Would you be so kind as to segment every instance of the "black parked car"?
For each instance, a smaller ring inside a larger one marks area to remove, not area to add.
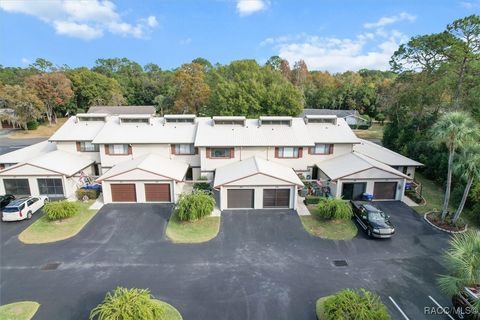
[[[0,209],[2,209],[8,205],[11,201],[15,199],[15,196],[10,194],[8,194],[0,196]]]
[[[480,320],[480,310],[476,310],[475,304],[479,305],[478,304],[480,297],[480,285],[475,286],[466,287],[458,294],[452,297],[452,303],[454,307],[454,313],[458,319],[473,320]]]
[[[375,207],[369,202],[355,201],[351,201],[352,205],[353,212],[353,216],[358,222],[361,227],[366,231],[368,236],[378,238],[391,238],[395,232],[394,227],[390,221],[389,216],[380,210]]]

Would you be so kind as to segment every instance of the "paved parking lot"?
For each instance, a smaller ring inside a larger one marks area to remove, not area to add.
[[[442,271],[440,254],[449,237],[429,227],[408,206],[398,202],[382,202],[376,204],[391,216],[397,230],[395,238],[388,240],[370,240],[361,232],[352,241],[329,241],[313,237],[304,231],[295,211],[223,211],[220,234],[214,239],[204,244],[174,244],[165,238],[164,231],[171,212],[171,206],[145,204],[105,206],[77,236],[71,239],[48,245],[22,245],[16,238],[16,234],[30,223],[1,224],[0,300],[2,304],[20,300],[34,300],[42,303],[35,319],[86,319],[90,310],[103,299],[105,292],[119,286],[149,288],[155,296],[172,304],[188,319],[315,319],[315,302],[318,297],[328,295],[347,287],[364,288],[378,292],[395,319],[449,319],[445,316],[424,316],[424,306],[435,306],[430,296],[441,305],[449,306],[448,298],[441,294],[435,284],[436,275]],[[43,271],[42,266],[53,262],[61,263],[57,270]],[[333,260],[345,260],[349,266],[335,267]]]

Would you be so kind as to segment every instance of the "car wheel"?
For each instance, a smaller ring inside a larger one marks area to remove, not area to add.
[[[27,218],[28,220],[32,218],[32,213],[30,210],[27,214]]]
[[[372,237],[372,233],[371,228],[370,230],[368,227],[367,232],[368,237],[372,238],[370,237]]]

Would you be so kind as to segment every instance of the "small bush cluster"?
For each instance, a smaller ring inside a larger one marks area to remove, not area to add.
[[[353,213],[351,206],[349,202],[338,198],[321,198],[318,204],[317,209],[312,212],[317,218],[325,220],[346,220],[351,218]]]
[[[422,198],[413,190],[406,190],[405,193],[409,198],[418,204],[422,202]]]
[[[202,176],[197,179],[201,182],[195,182],[192,189],[196,191],[199,190],[207,192],[211,192],[212,190],[211,184],[206,180],[208,180],[206,177]]]
[[[351,125],[352,130],[353,129],[366,130],[370,128],[370,125],[368,124],[366,125]]]
[[[323,197],[317,196],[307,195],[305,198],[305,204],[318,204],[320,200]]]
[[[362,320],[386,320],[391,319],[387,309],[378,296],[370,292],[363,289],[356,291],[349,289],[345,289],[325,300],[324,305],[323,313],[324,320],[347,320],[351,319]]]
[[[176,212],[177,216],[180,221],[194,221],[202,218],[206,216],[210,215],[213,210],[215,205],[215,201],[213,196],[203,191],[195,191],[192,193],[185,193],[180,195],[179,200],[176,207]]]
[[[37,129],[39,125],[38,121],[34,120],[30,121],[29,121],[26,123],[28,131],[29,130],[35,130]]]
[[[90,200],[97,199],[99,194],[100,193],[96,190],[92,189],[78,189],[76,192],[76,196],[78,200],[84,200],[85,197]]]
[[[64,201],[50,202],[44,205],[43,211],[45,212],[47,219],[52,221],[55,220],[59,220],[71,217],[75,215],[79,212],[80,208],[79,204],[76,202],[74,202],[63,200]]]
[[[147,289],[140,289],[134,288],[130,289],[119,287],[114,290],[113,294],[109,292],[107,293],[103,302],[91,310],[89,319],[106,320],[132,320],[136,319],[151,320],[158,320],[165,319],[165,309],[155,301]]]

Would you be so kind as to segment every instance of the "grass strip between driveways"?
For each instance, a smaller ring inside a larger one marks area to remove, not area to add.
[[[311,214],[310,216],[300,216],[300,219],[305,230],[312,235],[318,237],[331,240],[350,240],[354,238],[357,234],[358,230],[355,224],[351,219],[345,220],[325,220],[319,219],[313,215],[314,210],[317,210],[317,205],[309,204],[307,207]]]
[[[40,305],[39,303],[32,301],[22,301],[0,306],[0,320],[29,320],[33,318],[38,309]]]
[[[183,320],[183,318],[177,309],[171,305],[163,301],[155,299],[153,299],[154,302],[162,306],[162,307],[165,311],[165,314],[163,318],[162,316],[162,319],[169,320]]]
[[[49,221],[45,215],[40,218],[33,223],[19,235],[19,240],[24,243],[29,244],[37,244],[48,243],[67,239],[72,237],[79,233],[86,224],[91,220],[98,210],[94,210],[88,209],[93,202],[91,201],[80,203],[80,209],[79,213],[72,217],[58,221]]]
[[[357,234],[358,230],[355,224],[351,219],[345,220],[322,220],[318,219],[313,216],[300,216],[301,221],[305,230],[312,235],[318,237],[331,240],[350,240],[354,238]]]
[[[173,243],[199,243],[208,241],[217,236],[220,226],[220,217],[206,217],[197,221],[187,222],[179,221],[175,213],[173,212],[166,229],[166,235]]]

